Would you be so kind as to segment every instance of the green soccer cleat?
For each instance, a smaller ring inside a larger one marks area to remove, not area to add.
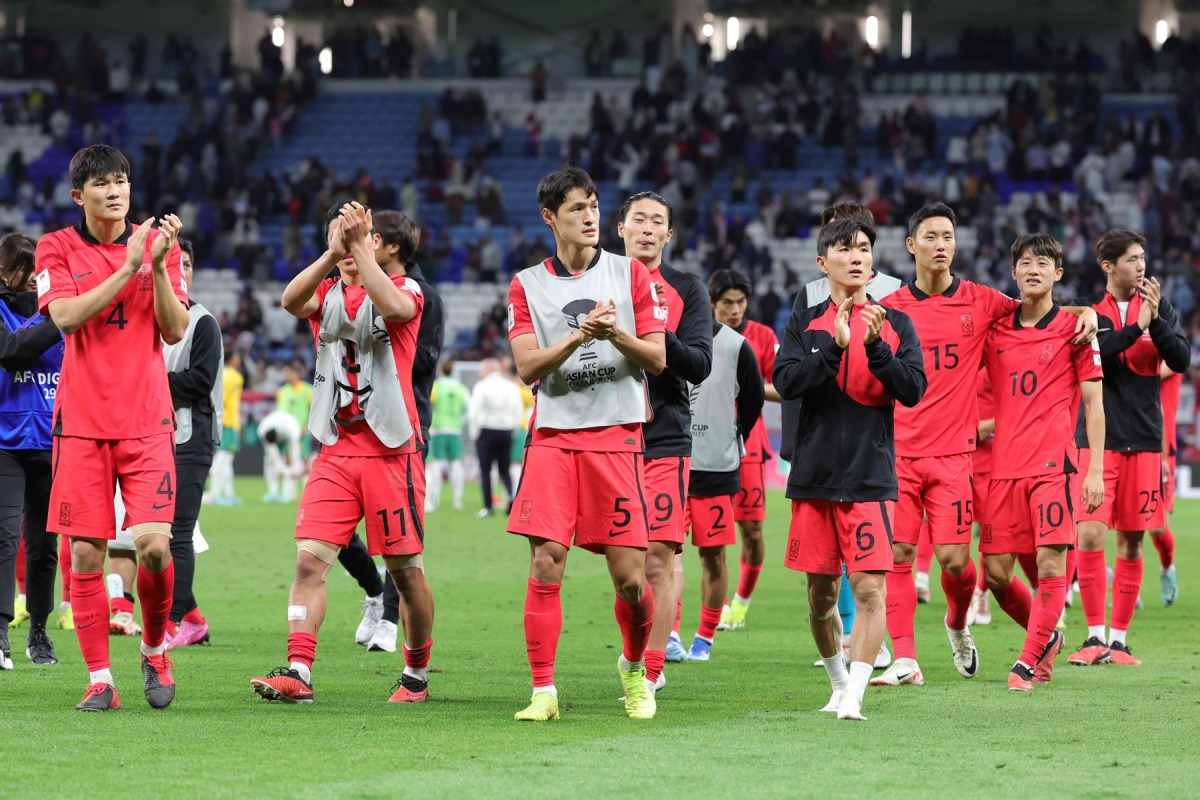
[[[749,609],[749,603],[745,603],[740,601],[735,598],[730,605],[730,625],[729,630],[737,630],[745,627],[747,614]]]
[[[732,624],[733,620],[732,615],[732,610],[729,604],[722,605],[723,606],[717,629],[719,631],[727,631],[732,630]]]
[[[621,664],[618,660],[617,670],[625,692],[625,707],[627,715],[633,719],[649,719],[654,717],[656,712],[656,702],[653,694],[647,690],[645,678],[646,674],[644,666],[628,671],[621,669]]]
[[[556,697],[547,692],[539,692],[533,695],[530,705],[523,710],[515,714],[514,719],[518,721],[535,722],[545,722],[559,719],[559,710],[558,701]]]
[[[18,628],[22,623],[31,618],[26,606],[26,602],[23,598],[17,597],[14,602],[14,615],[8,624],[10,628]]]

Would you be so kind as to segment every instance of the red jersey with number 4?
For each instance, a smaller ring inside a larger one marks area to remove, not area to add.
[[[146,241],[140,269],[105,309],[65,338],[65,353],[54,407],[55,435],[105,440],[141,438],[174,430],[175,418],[162,351],[162,334],[154,315],[154,288],[151,245],[162,234],[152,229]],[[123,266],[127,256],[127,241],[137,226],[127,223],[125,232],[113,243],[101,243],[89,233],[82,219],[76,226],[43,235],[36,248],[38,302],[41,313],[49,317],[48,305],[55,299],[76,297],[97,287]],[[180,269],[180,249],[175,243],[166,256],[167,275],[176,298],[186,305],[187,291]]]
[[[773,374],[776,355],[779,347],[778,340],[774,332],[770,327],[754,321],[745,319],[741,328],[735,330],[744,336],[754,352],[764,383],[770,381]],[[772,457],[765,425],[764,416],[760,416],[745,444],[747,454],[743,457],[742,462],[765,462]]]
[[[1021,304],[991,288],[954,277],[946,292],[930,296],[911,283],[879,300],[881,305],[902,311],[911,318],[921,343],[928,388],[921,401],[913,409],[898,405],[895,410],[896,456],[906,458],[937,457],[971,452],[976,449],[978,427],[976,378],[988,332],[994,323],[1016,311]]]
[[[412,389],[412,381],[401,379],[401,383],[407,414],[414,433],[408,442],[397,448],[391,448],[382,443],[364,419],[338,426],[339,437],[335,444],[322,448],[322,453],[332,456],[347,457],[379,457],[417,452],[421,428]],[[415,280],[402,276],[390,275],[393,284],[414,302],[416,309],[414,316],[406,322],[384,322],[388,331],[398,376],[411,376],[424,301],[423,294]],[[348,317],[353,321],[368,295],[364,286],[343,285],[343,297]],[[324,299],[337,280],[330,278],[318,285],[315,295],[319,303],[318,309],[308,320],[318,346]],[[344,413],[349,417],[361,412],[356,396]],[[351,385],[357,388],[357,375],[348,371],[347,377]]]
[[[1013,316],[994,325],[987,337],[985,361],[995,400],[996,424],[991,479],[1000,480],[1078,471],[1067,455],[1075,450],[1074,437],[1075,412],[1079,402],[1080,386],[1086,380],[1100,380],[1104,376],[1097,344],[1072,345],[1077,319],[1055,305],[1035,326],[1021,326],[1018,310]]]

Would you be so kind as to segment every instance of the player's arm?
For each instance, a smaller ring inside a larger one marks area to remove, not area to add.
[[[665,331],[666,366],[692,384],[699,384],[710,375],[712,362],[712,341],[713,321],[711,307],[702,284],[697,280],[689,280],[682,314],[676,332]]]
[[[420,322],[414,355],[413,370],[414,376],[423,376],[436,375],[444,341],[444,313],[442,300],[435,291],[424,291]]]
[[[48,318],[27,328],[10,331],[0,320],[0,368],[12,373],[25,368],[46,351],[62,340],[62,336],[52,320]]]
[[[743,340],[739,353],[736,372],[738,384],[736,402],[739,431],[743,439],[748,438],[752,430],[760,418],[764,401],[764,385],[755,353],[747,341]]]
[[[1166,366],[1176,372],[1185,372],[1190,365],[1190,343],[1183,332],[1178,319],[1178,315],[1169,301],[1162,298],[1156,306],[1156,311],[1148,327],[1151,338]],[[1157,290],[1157,280],[1153,282]]]
[[[168,344],[175,344],[182,340],[189,323],[188,309],[177,293],[177,289],[183,291],[181,274],[179,270],[180,254],[176,241],[182,226],[181,222],[177,216],[170,214],[162,217],[159,234],[151,244],[151,253],[154,301],[153,305],[155,320],[164,341]],[[174,263],[174,276],[168,263],[169,259]],[[180,285],[174,282],[177,275]]]
[[[778,342],[772,334],[769,346],[770,352],[764,353],[760,363],[760,373],[764,381],[764,394],[765,400],[773,402],[781,402],[781,396],[772,383],[772,376],[775,360],[779,347]]]
[[[401,290],[375,260],[372,242],[372,217],[370,212],[357,202],[352,202],[343,206],[339,214],[345,239],[363,281],[363,285],[375,308],[386,321],[396,323],[407,322],[417,315],[418,309],[412,297]]]
[[[1082,501],[1089,513],[1098,508],[1102,503],[1104,491],[1104,453],[1106,430],[1101,379],[1092,379],[1081,382],[1081,387],[1085,418],[1085,424],[1090,454],[1089,469],[1084,478],[1082,489]]]
[[[314,261],[293,278],[285,288],[281,298],[281,303],[284,309],[297,318],[306,319],[311,317],[320,309],[321,303],[316,293],[319,286],[345,255],[340,229],[340,222],[335,219],[330,223],[329,240],[329,248]]]
[[[868,368],[872,373],[898,402],[907,407],[914,407],[923,396],[927,387],[927,377],[924,370],[924,359],[921,352],[919,339],[910,319],[902,313],[893,311],[889,321],[900,340],[894,354],[891,346],[879,336],[886,317],[883,306],[869,305],[863,308],[863,318],[867,324],[864,340],[865,351],[868,359]]]
[[[1082,305],[1071,305],[1069,306],[1061,306],[1062,310],[1077,317],[1077,321],[1073,338],[1069,341],[1073,344],[1088,344],[1098,336],[1098,315],[1093,307]]]
[[[221,369],[220,331],[216,320],[209,316],[204,316],[198,320],[192,338],[189,365],[186,369],[176,372],[168,372],[168,381],[171,395],[174,400],[201,401],[210,396]]]
[[[793,313],[785,330],[784,341],[776,357],[772,377],[772,384],[784,399],[798,399],[806,392],[836,377],[848,339],[848,327],[844,345],[836,339],[820,347],[810,347],[804,336],[805,328],[812,316],[808,313]]]
[[[992,418],[979,420],[978,427],[978,438],[981,440],[985,439],[994,433],[995,429],[995,417]]]
[[[63,334],[70,335],[105,310],[125,287],[141,266],[146,241],[155,218],[148,218],[132,233],[127,243],[126,259],[122,266],[97,286],[81,294],[69,297],[61,296],[50,299],[44,310]],[[67,269],[55,270],[53,264],[45,264],[46,274],[53,273],[57,276],[54,280],[61,280],[70,274]],[[39,274],[43,269],[42,248],[38,247]],[[39,294],[45,294],[39,284]]]
[[[605,315],[612,319],[609,323],[600,322],[599,325],[610,325],[612,332],[609,336],[595,336],[599,339],[606,338],[620,352],[641,369],[653,375],[659,375],[666,367],[665,332],[650,332],[637,336],[623,329],[615,320],[615,314]]]
[[[630,296],[634,309],[635,330],[631,332],[621,328],[615,312],[615,301],[610,298],[605,312],[594,319],[591,314],[580,327],[584,334],[592,338],[609,341],[620,352],[641,369],[653,375],[659,375],[666,367],[666,355],[664,325],[658,315],[659,307],[648,272],[643,264],[635,259],[630,259]]]

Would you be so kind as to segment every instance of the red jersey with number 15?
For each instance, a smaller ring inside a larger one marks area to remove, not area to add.
[[[741,328],[735,330],[744,336],[754,352],[764,383],[770,382],[773,374],[776,355],[779,347],[778,339],[771,328],[763,324],[746,319]],[[745,444],[747,454],[743,457],[742,462],[765,462],[772,457],[765,425],[764,416],[760,416]]]
[[[105,309],[65,338],[65,353],[54,407],[55,435],[105,440],[134,439],[174,431],[175,416],[162,351],[162,334],[154,315],[154,287],[150,246],[162,234],[152,229],[146,241],[141,267]],[[125,264],[129,236],[138,227],[127,222],[125,232],[113,243],[101,243],[89,233],[82,219],[76,226],[46,234],[39,240],[36,251],[38,300],[41,313],[49,317],[48,305],[55,299],[76,297],[99,286]],[[174,243],[165,259],[168,276],[176,298],[186,305],[187,291],[180,269],[180,248]]]
[[[993,481],[1077,471],[1068,454],[1075,450],[1074,437],[1075,416],[1081,385],[1084,381],[1102,379],[1103,373],[1098,345],[1072,345],[1077,319],[1055,305],[1035,326],[1021,326],[1019,309],[1010,319],[996,323],[988,334],[985,353],[985,361],[995,400],[995,436],[991,477]]]

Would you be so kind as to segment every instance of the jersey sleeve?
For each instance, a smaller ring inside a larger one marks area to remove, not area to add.
[[[508,313],[508,334],[510,341],[518,336],[535,332],[528,306],[527,298],[523,286],[518,276],[514,276],[510,283]]]
[[[1001,319],[1014,314],[1020,306],[1020,301],[1008,297],[992,287],[976,284],[975,289],[977,296],[976,304],[987,319],[989,325]]]
[[[631,294],[634,305],[636,336],[640,337],[647,334],[664,332],[665,328],[663,321],[657,314],[659,307],[655,291],[650,280],[648,269],[638,260],[630,258],[631,278]]]
[[[166,258],[166,270],[176,297],[187,306],[189,300],[187,286],[182,274],[181,261],[181,249],[176,241],[171,247]]]
[[[761,327],[760,350],[757,354],[761,373],[764,379],[769,382],[773,373],[776,356],[779,346],[779,342],[773,330],[765,325]]]
[[[1094,339],[1090,344],[1071,345],[1074,366],[1078,382],[1103,378],[1102,361],[1098,342]]]
[[[39,310],[43,315],[49,316],[48,305],[52,300],[64,297],[74,297],[79,294],[65,257],[59,248],[56,236],[43,236],[36,246],[36,282]]]

